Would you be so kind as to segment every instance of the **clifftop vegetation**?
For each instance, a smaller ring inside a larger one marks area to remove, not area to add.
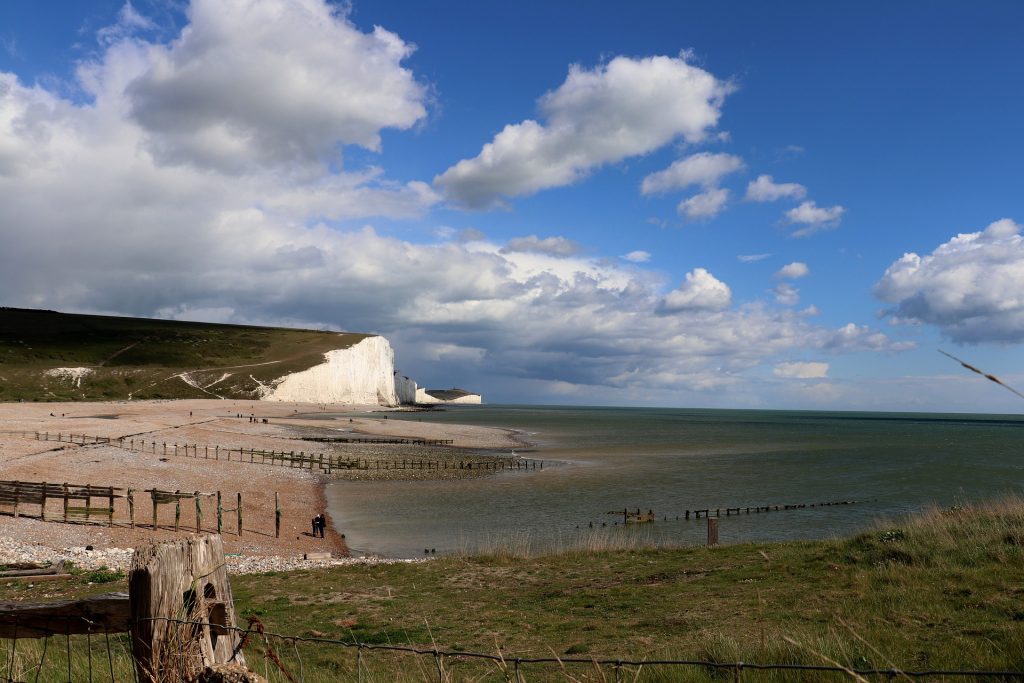
[[[9,308],[0,308],[0,401],[36,401],[207,398],[219,397],[245,399],[257,397],[260,386],[286,374],[306,369],[322,362],[325,351],[350,347],[370,335],[295,329],[60,313],[52,311]]]

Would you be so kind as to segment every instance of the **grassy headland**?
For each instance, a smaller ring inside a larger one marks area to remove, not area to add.
[[[1010,500],[982,507],[932,511],[843,540],[768,544],[742,544],[712,548],[587,550],[530,558],[508,553],[469,557],[450,557],[418,564],[362,566],[232,578],[239,615],[258,617],[270,631],[286,634],[497,653],[507,658],[569,656],[823,664],[837,663],[854,668],[1024,670],[1024,500]],[[354,651],[340,646],[303,644],[294,652],[277,645],[286,666],[297,671],[300,652],[306,681],[356,680]],[[366,652],[363,680],[438,680],[432,658]],[[578,666],[563,674],[556,665],[526,669],[525,680],[614,680],[613,673]],[[495,666],[450,659],[445,670],[455,680],[506,680]],[[701,669],[660,669],[650,666],[636,680],[710,680],[712,673]],[[747,670],[742,680],[825,680],[822,674],[762,674]],[[32,599],[24,581],[0,587],[0,600]],[[63,596],[97,590],[78,581],[57,590]],[[263,664],[256,650],[248,656],[262,674]]]
[[[0,401],[24,400],[33,401],[210,398],[216,396],[239,399],[253,398],[259,385],[289,373],[303,370],[323,362],[324,352],[348,347],[369,336],[361,334],[133,318],[69,314],[37,310],[0,308]],[[46,374],[55,368],[89,368],[79,377]]]

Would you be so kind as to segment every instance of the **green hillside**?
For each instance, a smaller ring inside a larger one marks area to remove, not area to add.
[[[320,364],[326,351],[349,347],[371,335],[292,329],[72,314],[38,310],[0,308],[0,401],[33,400],[45,401],[192,398],[256,398],[259,384]]]

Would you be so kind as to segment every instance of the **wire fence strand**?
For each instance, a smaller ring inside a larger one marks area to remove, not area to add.
[[[354,638],[337,638],[283,634],[268,630],[256,619],[251,619],[248,628],[218,625],[219,630],[238,633],[247,651],[262,647],[264,666],[272,664],[278,678],[293,683],[304,683],[307,672],[299,644],[342,648],[355,651],[355,679],[357,683],[378,678],[368,667],[368,653],[388,653],[431,658],[433,667],[428,664],[420,669],[422,680],[434,678],[442,683],[454,680],[452,665],[459,662],[476,661],[493,665],[507,682],[524,683],[527,679],[526,668],[551,667],[544,676],[560,672],[568,680],[578,680],[566,673],[566,666],[587,665],[606,671],[616,683],[626,680],[640,680],[642,670],[666,668],[686,668],[703,671],[709,678],[730,680],[741,683],[745,672],[786,672],[807,676],[835,675],[840,679],[893,681],[899,678],[909,680],[1024,681],[1024,670],[1004,670],[862,668],[841,666],[837,663],[810,664],[804,663],[766,663],[696,659],[611,658],[571,656],[507,657],[500,652],[494,653],[388,643],[366,643]],[[15,671],[16,638],[6,650],[9,655],[3,683],[28,683],[34,667],[33,683],[39,680],[47,658],[50,636],[43,638],[37,665],[34,654],[25,671]],[[64,634],[66,641],[67,681],[77,680],[72,676],[73,650],[84,645],[86,653],[77,660],[88,680],[93,681],[92,644],[89,633],[73,648],[71,634]],[[114,663],[114,654],[109,635],[104,634],[110,680],[116,683],[118,671],[123,673],[125,681],[138,680],[134,664]],[[152,617],[141,621],[160,621],[194,629],[196,633],[210,626],[209,622],[169,617]],[[289,655],[286,662],[280,657],[290,651],[294,653],[297,677],[288,670],[293,658]]]

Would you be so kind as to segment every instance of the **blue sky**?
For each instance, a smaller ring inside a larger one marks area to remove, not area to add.
[[[1018,412],[1020,399],[957,368],[935,350],[945,348],[1016,384],[1024,384],[1024,250],[1020,235],[1024,61],[1016,48],[1024,9],[1017,3],[644,3],[636,7],[591,3],[354,3],[346,8],[313,0],[4,3],[0,11],[0,229],[10,247],[0,258],[5,304],[83,311],[375,331],[390,337],[402,368],[426,386],[465,385],[498,402]]]

